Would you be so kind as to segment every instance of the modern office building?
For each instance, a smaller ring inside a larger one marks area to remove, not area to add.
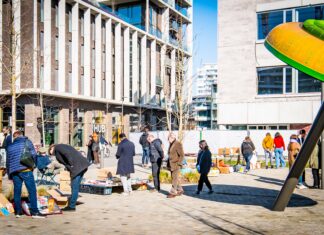
[[[264,40],[268,33],[277,25],[287,22],[304,22],[307,18],[324,19],[324,1],[314,0],[259,0],[255,1],[245,0],[218,0],[218,7],[218,115],[218,124],[227,129],[298,129],[311,123],[314,119],[321,103],[320,98],[321,82],[286,65],[270,53],[264,46]]]
[[[17,91],[20,95],[17,101],[17,126],[24,130],[25,134],[36,143],[69,143],[75,146],[85,146],[92,131],[99,131],[111,140],[120,128],[125,132],[137,130],[145,123],[150,123],[153,129],[164,129],[164,123],[159,121],[165,114],[165,105],[164,84],[168,84],[169,92],[172,101],[176,97],[175,80],[178,51],[182,52],[186,60],[186,79],[190,80],[192,75],[192,0],[40,0],[12,0],[12,5],[7,1],[2,1],[0,23],[0,56],[2,60],[0,68],[0,89],[3,100],[10,90],[10,76],[6,66],[14,60]],[[0,111],[1,125],[11,125],[11,106],[3,103]],[[14,20],[11,24],[18,35],[17,40],[10,39],[9,29],[11,15]],[[45,119],[45,141],[42,137],[42,111]],[[14,41],[16,44],[15,57],[10,57]]]
[[[216,102],[217,86],[217,64],[205,64],[198,70],[197,74],[194,79],[195,87],[194,91],[195,91],[192,99],[192,103],[194,111],[194,117],[196,124],[196,129],[215,129],[217,125],[217,106]]]

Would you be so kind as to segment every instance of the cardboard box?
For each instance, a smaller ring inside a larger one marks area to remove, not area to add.
[[[98,169],[97,174],[97,179],[100,180],[106,180],[107,178],[111,178],[115,176],[116,176],[116,168],[110,167],[112,168],[106,168]]]
[[[61,191],[67,192],[71,192],[71,183],[67,181],[62,181],[61,183],[60,181],[60,185],[59,187]]]
[[[70,173],[71,172],[65,171],[61,171],[59,175],[59,180],[62,181],[70,181],[71,180]]]
[[[60,208],[62,207],[66,207],[68,204],[68,197],[66,196],[62,196],[60,192],[59,191],[55,189],[50,189],[52,190],[48,190],[47,193],[55,199],[57,204]]]
[[[218,167],[219,170],[221,174],[229,174],[230,172],[230,171],[229,167]]]

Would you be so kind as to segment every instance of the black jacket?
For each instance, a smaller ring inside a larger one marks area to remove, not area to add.
[[[89,164],[86,158],[78,151],[71,146],[70,145],[62,144],[56,144],[54,150],[54,154],[56,157],[57,161],[66,167],[66,168],[70,173],[71,179],[75,178],[78,175],[82,172],[86,171],[89,165]]]
[[[198,156],[197,163],[196,165],[200,164],[200,174],[208,174],[212,165],[212,160],[211,153],[208,149],[204,151],[199,151]]]
[[[252,155],[254,150],[255,150],[255,147],[252,141],[246,141],[244,140],[241,146],[241,151],[244,156],[248,155]]]
[[[156,139],[151,143],[150,144],[150,152],[149,150],[150,155],[150,159],[151,163],[157,162],[159,158],[163,159],[164,155],[162,147],[162,141],[160,139]]]
[[[127,139],[124,139],[119,143],[116,155],[117,160],[118,158],[117,172],[116,174],[122,175],[126,175],[132,173],[134,173],[134,163],[133,158],[135,155],[135,146],[132,142]]]
[[[141,144],[143,148],[149,147],[150,145],[150,144],[147,139],[148,135],[149,134],[144,132],[141,136],[139,142]]]

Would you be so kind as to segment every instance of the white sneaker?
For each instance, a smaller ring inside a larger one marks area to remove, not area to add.
[[[307,189],[307,187],[302,184],[298,184],[296,187],[299,189]]]

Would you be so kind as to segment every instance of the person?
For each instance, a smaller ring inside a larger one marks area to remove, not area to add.
[[[54,159],[51,159],[46,153],[46,148],[42,147],[38,150],[39,153],[36,158],[37,159],[36,162],[37,168],[41,170],[49,170],[49,172],[51,172],[55,174],[59,174],[64,168],[64,165],[63,165],[59,163]]]
[[[92,136],[93,141],[92,144],[92,151],[94,158],[94,164],[98,165],[100,164],[99,155],[99,149],[100,151],[99,142],[99,137],[97,133],[95,131]]]
[[[119,138],[121,141],[118,146],[116,156],[117,160],[118,158],[117,170],[116,174],[120,175],[124,191],[122,195],[126,196],[131,194],[130,193],[132,192],[131,179],[131,173],[135,173],[134,166],[134,161],[133,159],[135,155],[135,146],[133,142],[129,141],[124,133],[120,133]]]
[[[299,132],[299,134],[298,143],[302,146],[304,143],[306,139],[307,134],[305,129],[301,129]],[[302,181],[305,187],[307,187],[306,182],[306,180],[305,169],[302,174]]]
[[[309,164],[309,165],[312,170],[313,181],[313,185],[311,188],[315,189],[319,189],[320,187],[320,175],[319,177],[320,161],[321,158],[320,153],[320,142],[319,140],[317,144],[316,144],[314,149],[310,157]]]
[[[265,154],[265,159],[266,169],[268,169],[269,160],[270,158],[270,167],[273,168],[272,160],[273,154],[273,150],[274,144],[273,139],[270,133],[266,133],[266,135],[262,142],[262,144]]]
[[[250,137],[248,136],[247,135],[241,145],[241,151],[244,158],[246,162],[246,164],[245,173],[249,172],[250,168],[250,161],[253,155],[253,151],[255,150],[255,147]]]
[[[168,162],[168,168],[170,169],[171,173],[172,183],[172,187],[167,197],[169,198],[173,198],[177,196],[181,196],[184,192],[184,191],[180,183],[179,176],[180,170],[182,167],[183,160],[184,158],[184,154],[183,145],[177,140],[175,135],[174,133],[170,133],[168,138],[169,144],[169,148],[168,153],[169,157]]]
[[[287,148],[288,152],[288,158],[289,168],[290,170],[297,157],[299,152],[300,152],[301,147],[299,143],[298,142],[298,136],[294,134],[290,136],[290,141]],[[297,186],[295,186],[299,189],[303,189],[306,188],[302,183],[302,176],[300,176],[298,182]]]
[[[32,143],[27,137],[22,136],[21,131],[15,131],[13,136],[15,141],[7,147],[7,159],[6,166],[9,178],[13,180],[14,188],[14,202],[15,214],[16,218],[20,218],[23,214],[21,203],[21,198],[22,186],[24,182],[28,192],[30,204],[30,210],[32,218],[47,218],[39,212],[37,205],[37,193],[35,181],[33,173],[33,169],[20,163],[21,156],[25,150],[25,148],[28,148],[35,162],[36,158],[36,152]]]
[[[87,144],[88,149],[87,154],[87,159],[90,164],[92,164],[94,160],[93,151],[92,153],[93,138],[91,134],[89,137],[89,140]]]
[[[274,142],[275,152],[276,166],[277,170],[280,166],[281,163],[281,166],[283,169],[286,165],[285,161],[283,157],[283,152],[286,150],[285,145],[283,138],[279,132],[278,131],[275,135]]]
[[[63,211],[72,211],[72,212],[76,210],[76,205],[78,197],[80,185],[84,175],[88,169],[89,165],[90,165],[86,158],[78,151],[71,146],[66,144],[60,144],[54,145],[54,144],[49,147],[49,155],[56,157],[57,161],[63,165],[70,173],[71,183],[71,197],[69,203],[67,207],[63,208]]]
[[[212,194],[213,192],[211,184],[208,178],[208,174],[211,168],[212,164],[212,160],[211,153],[208,146],[206,141],[202,139],[199,143],[199,146],[200,150],[198,154],[198,157],[196,166],[198,170],[198,173],[200,173],[200,176],[196,193],[197,194],[199,195],[203,188],[203,187],[204,182],[209,190],[208,194]]]
[[[149,134],[148,135],[149,129],[150,128],[146,127],[145,126],[144,131],[140,138],[139,143],[141,144],[143,153],[142,156],[142,167],[146,168],[148,165],[148,160],[150,155],[149,150],[150,144],[147,139]]]
[[[149,146],[150,160],[152,167],[152,172],[154,184],[154,191],[160,191],[160,170],[162,163],[163,157],[164,159],[164,154],[162,146],[162,141],[159,139],[154,137],[154,135],[150,134],[149,134],[147,138],[148,141],[150,145]]]
[[[6,126],[4,126],[2,131],[4,135],[4,140],[2,146],[6,151],[8,147],[11,143],[12,145],[12,141],[11,128]]]

